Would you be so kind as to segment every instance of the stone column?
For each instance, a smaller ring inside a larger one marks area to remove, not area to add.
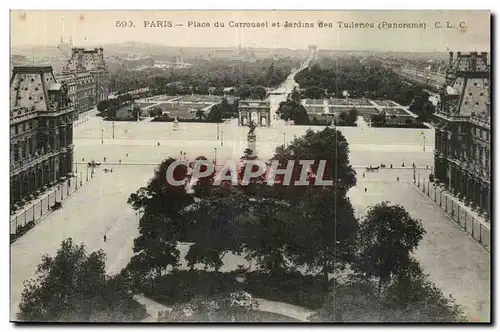
[[[247,136],[247,140],[248,144],[247,148],[250,150],[252,150],[252,154],[255,155],[257,155],[256,144],[256,136],[255,132],[253,133],[249,133]]]
[[[16,177],[14,176],[10,178],[10,184],[11,200],[10,198],[11,203],[16,202],[17,200],[17,194],[16,181]]]
[[[61,137],[62,141],[61,143],[61,147],[66,147],[66,127],[62,127],[61,130]]]
[[[22,197],[22,177],[18,175],[15,180],[16,192],[16,200],[19,201]]]
[[[464,172],[460,167],[459,172],[459,179],[460,191],[460,195],[465,201],[466,199],[466,184],[467,180],[465,176]]]
[[[42,188],[45,184],[45,164],[42,164],[40,170],[40,180],[41,186]]]
[[[485,206],[487,217],[489,218],[491,214],[490,197],[490,191],[488,187],[485,187]]]
[[[476,180],[475,187],[475,197],[476,207],[480,208],[482,203],[481,194],[481,184],[480,182]]]
[[[26,194],[27,190],[26,185],[26,180],[25,175],[23,172],[21,175],[20,173],[20,178],[21,184],[20,189],[21,187],[20,194],[20,198],[24,198]]]

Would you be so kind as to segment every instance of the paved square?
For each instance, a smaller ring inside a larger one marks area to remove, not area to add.
[[[181,149],[190,159],[202,154],[211,159],[217,154],[218,165],[226,159],[240,158],[247,145],[246,140],[248,128],[236,126],[234,122],[220,125],[223,136],[223,146],[217,138],[216,124],[192,123],[180,123],[180,131],[172,131],[171,124],[144,122],[115,122],[115,139],[112,138],[112,123],[102,121],[97,117],[89,116],[89,120],[76,128],[74,133],[75,158],[78,162],[78,172],[85,176],[87,162],[93,159],[101,163],[105,158],[110,165],[103,164],[100,168],[113,168],[113,173],[107,173],[97,170],[96,177],[64,202],[64,208],[45,217],[37,226],[11,245],[11,318],[16,314],[23,282],[33,276],[42,253],[55,254],[62,240],[70,236],[77,242],[82,242],[91,250],[103,249],[107,254],[107,269],[109,273],[117,273],[126,265],[132,254],[133,239],[137,236],[138,217],[126,202],[129,195],[140,187],[146,185],[158,163],[169,156],[179,156]],[[421,219],[427,231],[426,235],[416,254],[431,279],[447,294],[451,293],[464,308],[468,316],[489,319],[489,286],[490,266],[489,255],[432,202],[409,183],[413,177],[413,169],[387,169],[376,172],[365,172],[364,167],[382,163],[399,167],[404,162],[407,168],[413,161],[419,165],[432,165],[432,145],[423,152],[421,131],[372,128],[340,128],[350,144],[350,159],[358,174],[358,185],[349,192],[358,214],[363,214],[367,207],[385,199],[403,205],[412,215]],[[271,157],[276,147],[304,134],[308,126],[280,126],[276,123],[276,127],[256,129],[258,155],[263,159]],[[224,258],[224,270],[236,268],[238,264],[247,264],[243,258],[228,254]],[[427,130],[428,142],[433,142],[433,131]],[[182,258],[188,247],[184,245],[180,248]],[[102,241],[105,233],[108,238],[107,244]],[[101,145],[101,128],[104,137]],[[321,127],[310,127],[321,131]],[[365,186],[369,192],[364,193]]]

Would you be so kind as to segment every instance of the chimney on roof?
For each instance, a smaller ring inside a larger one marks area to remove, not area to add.
[[[471,52],[470,55],[471,55],[470,66],[472,71],[476,71],[477,67],[477,52]]]
[[[483,61],[486,66],[488,63],[488,52],[481,52],[480,55],[481,60]]]

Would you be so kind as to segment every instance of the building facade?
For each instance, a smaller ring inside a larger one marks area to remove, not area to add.
[[[440,94],[441,100],[434,115],[434,119],[436,123],[435,148],[435,176],[437,180],[443,183],[448,190],[484,214],[489,218],[491,214],[491,138],[490,129],[491,125],[490,90],[490,68],[488,64],[488,56],[487,52],[465,54],[457,53],[457,57],[453,60],[453,53],[450,52],[449,68],[447,78],[447,83],[443,88]]]
[[[73,105],[79,113],[84,112],[93,108],[100,102],[108,99],[109,91],[109,78],[106,64],[104,60],[103,48],[96,48],[92,50],[86,50],[83,48],[71,48],[71,57],[63,68],[62,75],[57,78],[59,82],[63,82],[69,85],[75,84],[75,93],[70,96],[71,101]]]
[[[11,204],[21,200],[46,185],[51,185],[72,172],[73,156],[73,122],[77,113],[70,104],[68,86],[57,82],[51,67],[15,67],[10,81],[10,180]]]
[[[55,77],[59,83],[63,83],[67,84],[69,93],[68,94],[71,101],[71,105],[76,109],[78,113],[81,113],[89,110],[96,106],[95,97],[95,82],[94,78],[90,73],[86,72],[79,73],[70,73]]]

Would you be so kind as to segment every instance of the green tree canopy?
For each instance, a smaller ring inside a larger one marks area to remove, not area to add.
[[[411,261],[411,253],[415,250],[425,233],[425,230],[419,220],[412,218],[408,212],[402,207],[398,205],[391,205],[387,202],[382,202],[371,208],[361,223],[359,244],[360,248],[359,262],[357,268],[369,277],[377,277],[379,280],[379,287],[390,281],[393,276],[402,274]]]
[[[46,322],[116,322],[139,321],[147,316],[145,308],[133,299],[124,283],[117,277],[108,277],[105,272],[105,255],[103,251],[88,253],[83,244],[77,246],[70,238],[63,241],[54,258],[44,254],[36,272],[37,278],[26,281],[17,317],[21,321]]]

